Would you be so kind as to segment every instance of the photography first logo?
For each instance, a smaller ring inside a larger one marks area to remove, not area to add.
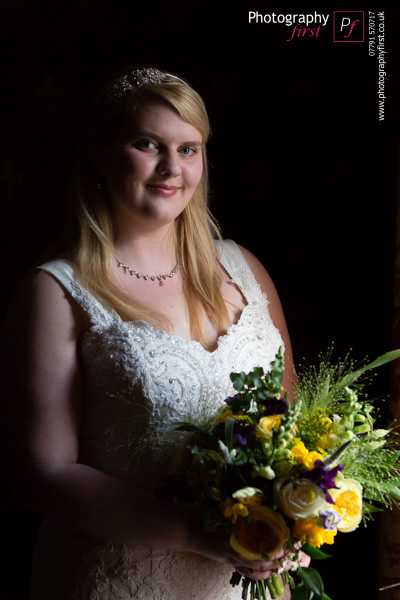
[[[333,42],[364,42],[364,11],[333,11]]]
[[[330,15],[316,12],[304,14],[300,13],[292,14],[276,14],[278,13],[263,14],[257,11],[248,11],[248,22],[251,24],[283,24],[292,29],[287,39],[288,42],[298,38],[311,37],[320,37],[323,28],[327,25]],[[364,11],[333,11],[333,42],[364,42]]]
[[[327,24],[329,18],[329,14],[322,14],[317,12],[304,14],[278,14],[274,13],[268,14],[263,14],[256,11],[249,11],[248,19],[250,24],[260,23],[267,24],[273,23],[284,24],[287,26],[292,28],[292,30],[287,41],[292,41],[295,37],[299,38],[304,37],[320,37],[321,28]]]

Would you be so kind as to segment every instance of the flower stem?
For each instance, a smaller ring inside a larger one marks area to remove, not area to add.
[[[277,594],[274,585],[273,585],[271,577],[269,577],[266,581],[268,588],[269,591],[272,599],[274,600],[277,598]]]
[[[261,586],[262,596],[262,600],[268,600],[266,591],[265,584],[264,580],[261,580],[260,584]]]
[[[284,589],[282,587],[277,574],[273,574],[272,577],[272,582],[274,587],[276,591],[279,596],[283,594],[284,593]]]
[[[247,600],[248,595],[248,591],[249,585],[251,582],[252,581],[248,578],[246,576],[243,580],[243,587],[242,596],[242,600]]]

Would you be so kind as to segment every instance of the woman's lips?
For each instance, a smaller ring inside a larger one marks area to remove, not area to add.
[[[180,188],[177,186],[172,186],[164,184],[159,184],[153,183],[155,184],[148,184],[147,187],[151,190],[159,194],[166,196],[171,196],[177,193]]]

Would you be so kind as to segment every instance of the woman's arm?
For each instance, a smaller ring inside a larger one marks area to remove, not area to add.
[[[248,264],[260,286],[262,291],[266,293],[267,298],[269,302],[269,309],[272,320],[280,333],[285,345],[285,371],[283,381],[283,386],[292,400],[295,398],[292,382],[296,382],[297,380],[294,364],[290,339],[285,318],[279,297],[277,291],[271,278],[259,260],[250,252],[243,247],[239,246]]]
[[[141,543],[145,540],[160,547],[162,540],[168,540],[173,547],[187,544],[185,528],[172,513],[166,518],[167,507],[162,511],[158,501],[150,495],[146,497],[132,486],[79,462],[79,435],[82,400],[81,373],[76,341],[85,324],[85,317],[77,304],[53,278],[45,273],[40,273],[25,284],[19,292],[8,317],[2,341],[5,359],[2,380],[6,384],[3,437],[5,445],[4,452],[9,477],[18,498],[22,503],[67,527],[94,538],[111,539],[127,543]],[[171,528],[168,522],[175,521],[175,527]]]
[[[6,388],[3,415],[4,452],[8,475],[19,500],[58,524],[81,535],[133,545],[137,544],[162,548],[193,551],[218,561],[230,563],[233,567],[247,573],[254,569],[254,577],[265,578],[274,565],[261,560],[249,562],[242,559],[231,549],[226,534],[208,534],[203,531],[200,516],[192,505],[163,505],[154,495],[79,462],[79,434],[82,399],[81,373],[77,347],[78,335],[87,324],[80,308],[54,279],[46,273],[40,273],[28,281],[19,292],[9,314],[2,339],[4,361],[2,381]]]

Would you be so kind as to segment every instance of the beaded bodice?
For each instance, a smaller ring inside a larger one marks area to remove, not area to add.
[[[179,435],[174,430],[179,421],[205,423],[214,417],[216,411],[226,398],[234,393],[229,376],[230,372],[248,371],[257,366],[263,366],[267,370],[283,340],[270,319],[267,301],[239,249],[233,243],[225,242],[222,263],[245,297],[247,302],[238,322],[230,326],[226,334],[219,339],[218,347],[210,353],[198,341],[189,341],[156,328],[145,321],[124,322],[115,311],[96,298],[80,285],[72,265],[61,260],[42,267],[56,276],[88,314],[92,327],[81,336],[80,349],[83,366],[85,398],[80,461],[120,478],[133,479],[143,485],[153,485],[170,463],[171,453],[179,442]]]
[[[130,481],[139,486],[154,487],[170,468],[172,456],[182,441],[175,429],[178,422],[206,423],[213,419],[218,408],[234,391],[229,376],[231,372],[249,371],[256,366],[262,366],[266,371],[283,341],[270,316],[267,300],[238,247],[232,241],[224,241],[221,263],[242,292],[247,302],[238,322],[229,327],[227,333],[219,338],[217,347],[213,352],[207,351],[198,341],[189,341],[156,328],[145,321],[124,322],[114,310],[82,287],[72,264],[65,261],[50,262],[40,267],[54,275],[88,314],[91,326],[80,338],[80,349],[84,381],[84,411],[80,444],[80,461],[111,475]],[[182,597],[176,591],[173,599]],[[231,598],[230,592],[220,598]]]

